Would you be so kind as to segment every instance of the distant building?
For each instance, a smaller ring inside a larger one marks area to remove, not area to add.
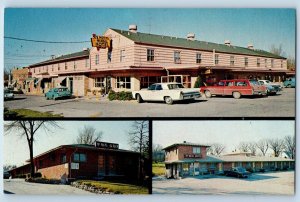
[[[12,78],[11,87],[13,87],[19,90],[23,90],[26,91],[26,81],[31,77],[31,73],[29,73],[29,71],[28,67],[24,67],[22,68],[15,68],[11,70]]]
[[[254,156],[247,152],[236,153],[232,153],[227,155],[217,156],[210,156],[206,155],[206,150],[210,145],[197,144],[184,142],[182,143],[177,143],[164,148],[165,152],[165,159],[166,173],[167,177],[173,177],[194,176],[208,173],[213,174],[220,173],[233,167],[243,167],[254,172],[260,171],[260,169],[271,170],[280,169],[278,170],[287,169],[295,169],[295,161],[291,159],[276,157]]]

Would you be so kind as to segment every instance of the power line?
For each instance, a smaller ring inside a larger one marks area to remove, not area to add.
[[[62,43],[60,44],[74,43],[78,44],[79,43],[90,43],[90,41],[68,41],[70,42],[62,41],[52,41],[36,40],[28,39],[13,37],[8,36],[4,36],[5,39],[15,40],[24,41],[30,42],[45,43],[53,43],[57,44]]]

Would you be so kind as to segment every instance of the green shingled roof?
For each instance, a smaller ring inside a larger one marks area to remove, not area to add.
[[[55,59],[51,59],[44,61],[34,64],[33,64],[28,67],[32,67],[46,64],[50,64],[56,62],[70,59],[75,58],[85,57],[89,57],[89,50],[84,50],[82,51],[73,53],[54,58]]]
[[[213,51],[214,48],[216,52],[221,52],[233,54],[240,54],[257,56],[275,58],[282,59],[286,59],[286,58],[271,53],[266,51],[254,49],[254,50],[242,47],[234,46],[233,45],[229,46],[222,44],[213,43],[209,42],[194,40],[195,41],[188,40],[184,38],[179,38],[170,36],[166,36],[151,34],[136,32],[138,33],[134,33],[127,31],[115,29],[111,29],[114,31],[133,41],[137,43],[142,43],[156,45],[175,47],[202,50],[209,51]]]

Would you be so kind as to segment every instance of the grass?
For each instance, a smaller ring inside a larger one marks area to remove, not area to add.
[[[107,191],[116,193],[121,194],[148,194],[148,188],[146,187],[129,184],[117,182],[103,181],[84,180],[78,180],[77,182],[91,186],[95,186],[97,188],[106,189]]]
[[[57,117],[63,117],[62,115],[58,114],[53,114],[49,112],[41,112],[28,109],[11,109],[13,110],[9,110],[8,114],[14,114],[15,117],[30,118],[40,118]]]
[[[153,163],[152,166],[152,171],[155,176],[164,175],[165,175],[165,164],[163,163]]]

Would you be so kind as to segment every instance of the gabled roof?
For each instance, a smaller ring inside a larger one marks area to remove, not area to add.
[[[209,145],[194,143],[186,142],[182,142],[184,143],[176,143],[171,145],[164,148],[163,150],[166,150],[173,147],[182,146],[190,146],[205,147],[210,147]]]
[[[140,32],[134,33],[127,31],[116,29],[110,28],[112,30],[133,41],[136,43],[142,43],[147,44],[164,46],[182,48],[201,50],[208,51],[212,51],[215,49],[216,52],[220,52],[232,54],[237,54],[257,56],[274,58],[283,59],[287,59],[283,57],[278,55],[276,55],[271,53],[263,50],[244,48],[246,47],[232,46],[234,45],[229,46],[224,44],[220,44],[209,42],[194,40],[188,40],[185,38],[179,38],[171,36],[167,36],[152,34],[142,33]]]
[[[65,55],[60,56],[53,59],[51,59],[37,63],[30,65],[29,68],[32,67],[48,64],[54,63],[59,61],[63,61],[72,59],[85,57],[89,57],[89,50],[84,50],[82,51],[73,53]]]

